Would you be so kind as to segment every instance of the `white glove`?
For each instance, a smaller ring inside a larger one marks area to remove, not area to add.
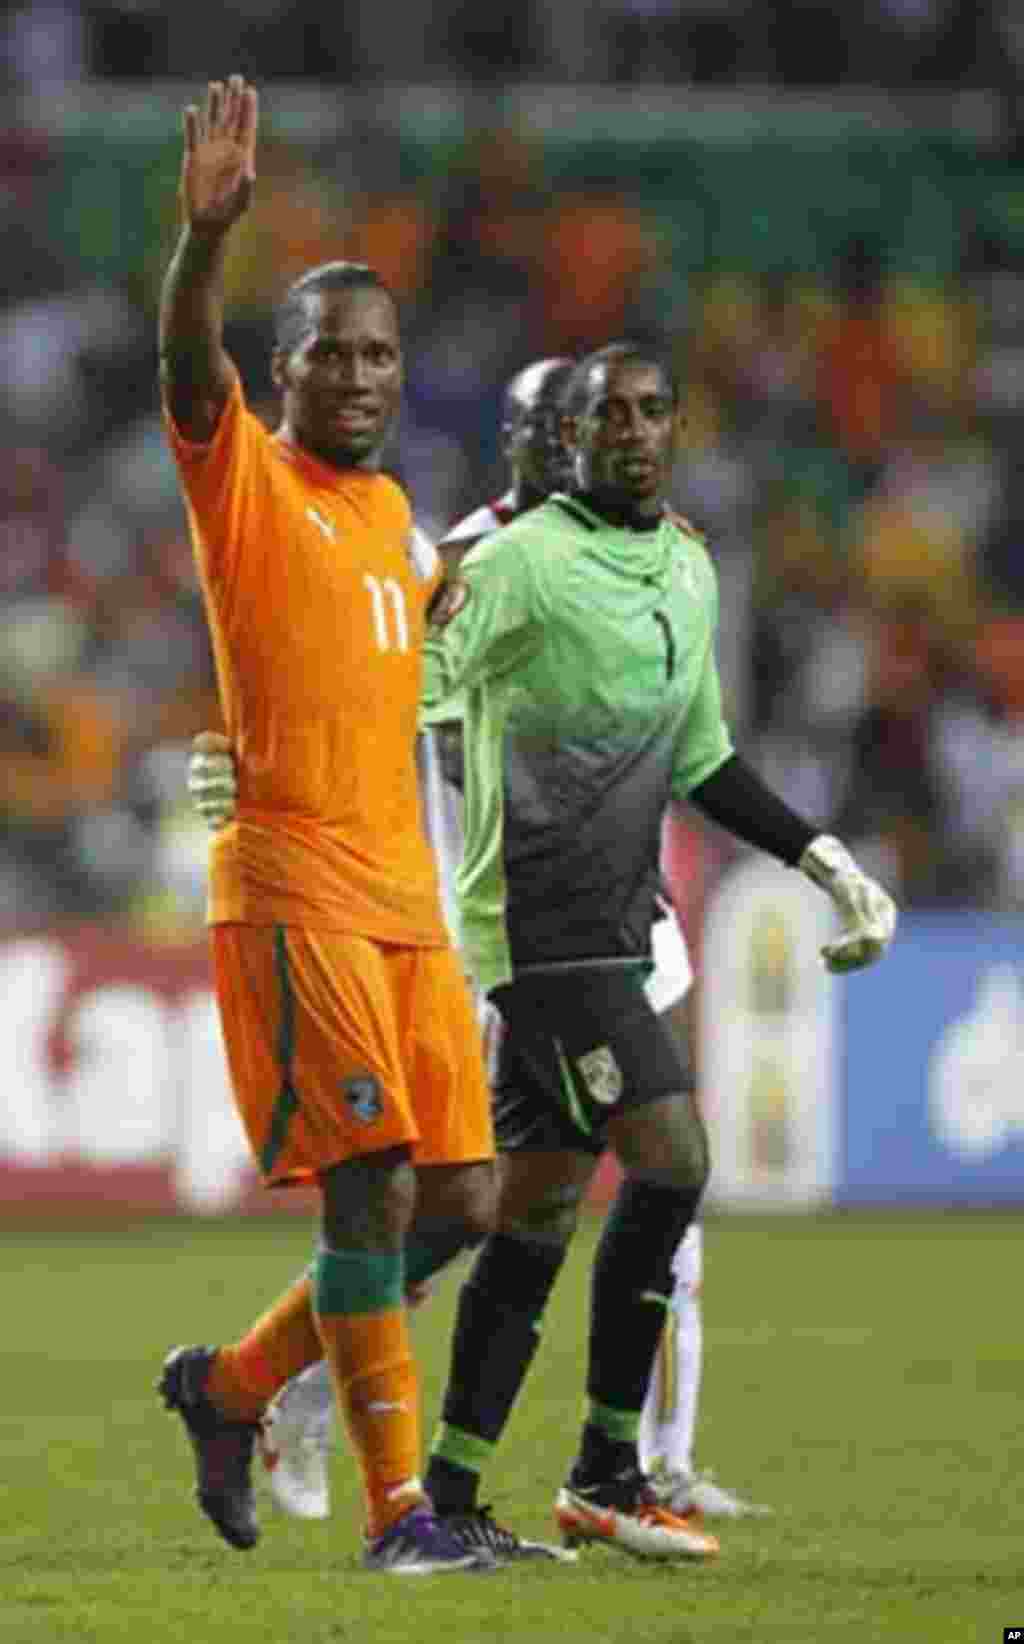
[[[896,906],[885,890],[863,872],[844,845],[832,836],[818,835],[805,850],[799,862],[800,869],[832,898],[843,922],[843,935],[823,947],[822,954],[829,971],[843,972],[864,967],[880,958],[892,940],[897,920]]]
[[[194,738],[188,764],[187,787],[194,807],[211,831],[217,831],[233,820],[237,807],[238,790],[235,760],[228,739],[216,733],[204,732]]]

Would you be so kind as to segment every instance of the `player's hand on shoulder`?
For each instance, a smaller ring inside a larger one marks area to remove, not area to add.
[[[816,837],[806,849],[799,863],[801,870],[830,896],[839,913],[843,927],[841,936],[823,946],[822,953],[828,969],[838,973],[865,967],[881,957],[893,939],[898,917],[896,905],[884,888],[863,872],[847,848],[836,838],[824,834]]]
[[[703,545],[707,547],[707,540],[705,532],[686,517],[669,505],[665,506],[665,516],[678,529],[687,535],[695,539]]]
[[[199,233],[218,233],[226,230],[245,212],[251,200],[255,178],[255,153],[258,122],[258,95],[237,73],[225,82],[210,82],[203,110],[192,104],[183,112],[184,146],[180,185],[182,209],[188,225]]]
[[[228,737],[216,732],[202,732],[193,739],[188,765],[187,786],[193,806],[211,831],[217,831],[232,821],[236,813],[238,796],[236,764]]]
[[[427,610],[427,620],[434,628],[443,628],[464,608],[470,596],[469,584],[461,577],[449,575],[442,581],[430,600]]]

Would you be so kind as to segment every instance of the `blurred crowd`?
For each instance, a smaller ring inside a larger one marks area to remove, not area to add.
[[[259,410],[274,416],[267,366],[271,307],[294,272],[340,254],[373,261],[401,299],[408,343],[406,411],[390,458],[432,533],[504,486],[496,432],[503,382],[534,356],[579,351],[625,334],[669,339],[685,385],[685,424],[673,500],[707,532],[722,578],[722,670],[738,742],[796,804],[849,839],[906,905],[1024,906],[1024,477],[1019,454],[1024,391],[1024,184],[1013,183],[1019,146],[1012,116],[948,201],[933,167],[940,253],[908,267],[893,248],[891,220],[865,213],[817,259],[700,252],[684,256],[692,180],[667,174],[652,193],[658,154],[606,136],[587,163],[571,164],[572,130],[560,132],[558,149],[473,102],[460,140],[412,167],[398,133],[400,97],[338,131],[302,135],[272,122],[261,148],[258,198],[229,261],[230,343]],[[111,131],[126,158],[101,175],[24,96],[0,133],[0,617],[0,918],[16,925],[101,916],[175,932],[201,908],[203,842],[183,798],[189,736],[219,721],[210,655],[173,471],[162,438],[155,391],[155,301],[160,268],[173,240],[174,128],[144,165],[117,121],[118,86],[110,85]],[[424,15],[422,64],[482,78],[469,60],[503,19],[514,74],[599,48],[606,77],[653,76],[652,50],[660,41],[683,77],[696,73],[687,51],[735,52],[750,78],[802,79],[757,7],[740,0],[673,6],[652,0],[580,8],[576,41],[546,39],[541,7],[466,9],[456,2]],[[179,26],[186,12],[139,3],[98,6],[40,3],[7,15],[5,64],[11,85],[71,84],[76,74],[206,73],[210,55],[242,63]],[[897,80],[913,59],[941,67],[954,47],[995,85],[992,52],[1010,52],[1014,7],[963,7],[950,0],[871,0],[858,14],[902,43],[889,60]],[[367,68],[342,56],[352,42],[273,0],[246,0],[282,72],[357,76]],[[777,11],[821,27],[837,10],[792,0]],[[761,205],[770,241],[785,205],[785,175]],[[733,155],[737,171],[755,160],[756,136]]]
[[[162,0],[27,0],[8,8],[8,72],[52,80],[60,75],[139,80],[156,77],[208,77],[213,63],[231,64],[252,79],[318,79],[346,82],[495,84],[527,79],[599,83],[735,84],[920,86],[1010,85],[1024,45],[1024,28],[1017,0],[861,0],[857,5],[808,0],[590,0],[490,0],[486,6],[463,0],[402,0],[400,9],[365,0],[325,8],[314,0],[239,0],[230,7],[169,6]]]

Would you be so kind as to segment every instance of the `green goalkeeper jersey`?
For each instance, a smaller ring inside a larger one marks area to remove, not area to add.
[[[427,640],[423,700],[426,721],[461,719],[463,728],[465,849],[457,880],[462,945],[478,982],[488,990],[524,968],[599,959],[647,959],[658,885],[661,827],[666,807],[709,778],[734,750],[722,714],[714,645],[717,622],[717,579],[702,542],[667,517],[649,531],[613,527],[576,499],[557,495],[476,546],[459,567],[471,593],[462,611]]]

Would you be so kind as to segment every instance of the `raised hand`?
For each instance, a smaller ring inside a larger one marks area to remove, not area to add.
[[[440,628],[445,626],[466,604],[470,596],[469,586],[462,578],[449,574],[439,585],[431,597],[427,611],[428,622],[434,627]]]
[[[255,179],[255,151],[258,122],[258,95],[239,75],[234,75],[226,82],[210,82],[204,112],[191,104],[183,113],[184,149],[179,193],[186,221],[192,228],[201,232],[225,230],[242,215],[249,205]]]

